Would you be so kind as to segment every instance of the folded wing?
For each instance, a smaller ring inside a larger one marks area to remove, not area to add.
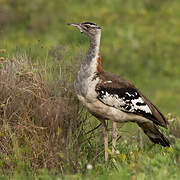
[[[160,112],[143,94],[133,85],[128,81],[121,78],[117,76],[112,76],[108,72],[107,76],[105,72],[103,72],[102,81],[96,87],[96,91],[98,95],[97,98],[103,103],[109,106],[114,107],[122,111],[129,113],[133,113],[137,115],[142,116],[150,120],[154,123],[161,126],[166,128],[167,126],[167,122],[165,118]]]

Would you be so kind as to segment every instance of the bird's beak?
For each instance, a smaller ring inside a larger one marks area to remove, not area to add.
[[[67,25],[73,26],[78,28],[82,34],[83,31],[81,25],[82,24],[74,23],[68,23]]]
[[[67,23],[67,25],[74,26],[75,27],[79,27],[81,25],[77,23]]]

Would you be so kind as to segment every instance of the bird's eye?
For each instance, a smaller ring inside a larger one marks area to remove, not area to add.
[[[90,26],[89,25],[85,25],[86,28],[88,29]]]

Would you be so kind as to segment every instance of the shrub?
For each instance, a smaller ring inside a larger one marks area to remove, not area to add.
[[[26,56],[18,56],[15,58],[9,59],[3,62],[0,71],[0,153],[0,165],[3,173],[6,169],[10,170],[17,169],[21,170],[22,167],[26,167],[31,170],[36,170],[40,168],[57,169],[61,169],[62,174],[65,166],[70,165],[70,170],[75,171],[77,170],[77,152],[79,147],[77,139],[81,137],[82,139],[84,134],[81,134],[82,123],[79,119],[83,120],[83,115],[86,119],[85,113],[81,111],[82,108],[79,104],[73,91],[73,84],[67,73],[64,75],[59,75],[56,81],[56,87],[51,83],[44,79],[46,71],[44,67],[38,68],[34,65],[32,65]],[[76,72],[76,66],[72,67],[66,65],[64,71],[71,69],[71,75]],[[78,137],[76,135],[78,129]]]

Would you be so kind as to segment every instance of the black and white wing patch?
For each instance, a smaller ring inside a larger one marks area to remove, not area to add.
[[[115,88],[99,87],[96,91],[98,94],[97,98],[102,102],[107,105],[113,107],[114,107],[122,111],[129,113],[133,113],[147,118],[151,120],[158,125],[160,125],[160,123],[154,116],[151,110],[139,93],[136,89],[132,88]]]
[[[97,97],[100,101],[109,106],[114,107],[122,111],[129,113],[133,113],[144,117],[152,121],[156,124],[162,126],[160,121],[157,120],[147,103],[144,100],[138,91],[134,88],[118,88],[102,87],[98,87],[96,90],[96,91],[98,95]]]
[[[129,88],[114,89],[112,88],[102,88],[98,90],[97,89],[98,96],[97,98],[105,104],[112,106],[126,112],[136,113],[140,113],[144,112],[145,113],[152,114],[152,113],[149,107],[144,101],[140,95],[135,89]]]

